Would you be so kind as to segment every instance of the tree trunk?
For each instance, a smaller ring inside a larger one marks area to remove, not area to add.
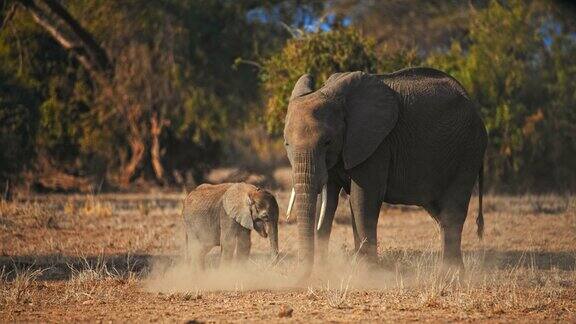
[[[131,155],[130,160],[126,166],[122,170],[119,179],[120,184],[125,187],[128,186],[135,174],[143,160],[145,153],[145,146],[143,142],[137,137],[132,137],[130,141]]]
[[[9,22],[14,16],[14,15],[16,11],[16,5],[14,4],[13,3],[9,9],[8,9],[6,14],[5,14],[4,18],[0,24],[0,30],[2,30]]]
[[[105,51],[95,40],[92,35],[88,32],[69,14],[67,10],[56,1],[52,0],[18,0],[16,1],[29,11],[36,22],[41,26],[65,49],[72,52],[78,60],[89,72],[94,82],[101,86],[105,86],[110,84],[112,72],[112,65]]]
[[[164,176],[165,172],[161,161],[161,157],[162,153],[161,150],[161,146],[159,138],[161,134],[165,121],[158,117],[158,114],[154,113],[150,120],[151,128],[151,145],[150,149],[152,166],[157,180],[163,185],[165,181]]]

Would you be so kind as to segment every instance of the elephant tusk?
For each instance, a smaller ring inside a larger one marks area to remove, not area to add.
[[[290,217],[291,212],[295,199],[295,190],[296,189],[292,188],[291,195],[289,201],[287,210],[286,215],[286,221],[288,221]]]
[[[324,185],[322,189],[321,198],[321,206],[319,219],[318,223],[317,230],[320,230],[326,211],[327,197],[327,185]]]

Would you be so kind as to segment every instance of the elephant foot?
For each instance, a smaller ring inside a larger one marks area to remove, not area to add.
[[[381,270],[381,267],[377,260],[377,258],[363,257],[359,257],[352,259],[351,262],[352,269],[356,269],[356,271],[359,271],[367,273],[376,273]]]
[[[371,246],[364,244],[365,245],[361,245],[356,254],[353,256],[353,260],[356,261],[360,262],[364,264],[368,267],[370,268],[377,267],[378,265],[378,260],[377,249],[375,245]]]

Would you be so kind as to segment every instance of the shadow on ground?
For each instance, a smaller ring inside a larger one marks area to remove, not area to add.
[[[3,273],[10,280],[23,271],[28,271],[41,270],[42,272],[38,277],[39,280],[69,280],[74,273],[89,270],[100,272],[108,273],[112,275],[124,276],[130,273],[134,273],[140,275],[144,275],[150,271],[153,263],[169,266],[182,260],[180,255],[123,254],[99,255],[76,256],[57,254],[50,254],[48,255],[0,256],[0,273]],[[217,267],[219,263],[219,254],[210,253],[206,259],[206,264],[210,267]],[[263,260],[268,260],[270,254],[266,253],[252,253],[251,258]],[[291,262],[294,256],[285,254],[280,254],[280,258],[286,262]]]
[[[129,273],[146,274],[150,269],[154,261],[169,264],[179,259],[178,255],[123,254],[105,255],[73,256],[58,254],[42,255],[0,256],[0,270],[10,281],[17,273],[27,270],[44,270],[38,278],[40,280],[68,280],[75,272],[87,270],[100,270],[104,269],[110,273],[122,276]],[[576,252],[540,252],[518,251],[477,251],[465,253],[465,257],[478,258],[481,263],[488,268],[504,269],[512,267],[526,268],[530,267],[542,270],[556,269],[568,271],[576,271]],[[380,254],[381,266],[385,269],[392,268],[398,260],[407,260],[430,257],[431,253],[427,251],[388,251]],[[218,263],[218,254],[212,254],[208,263],[215,267]],[[288,254],[283,256],[284,261],[289,262],[294,261],[295,255]],[[252,258],[265,258],[268,254],[262,253],[253,253]]]

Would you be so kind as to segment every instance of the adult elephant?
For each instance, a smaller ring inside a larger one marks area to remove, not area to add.
[[[349,193],[355,244],[360,253],[370,260],[377,258],[377,222],[382,202],[423,206],[440,225],[443,243],[443,265],[451,267],[463,268],[461,249],[461,235],[473,187],[478,175],[480,192],[480,206],[477,221],[479,237],[483,232],[482,201],[482,168],[487,139],[486,130],[477,110],[462,86],[453,78],[438,70],[427,68],[409,68],[389,74],[378,75],[361,72],[339,73],[332,75],[317,92],[312,87],[313,79],[306,73],[296,83],[289,102],[284,131],[285,146],[292,168],[293,188],[289,206],[297,215],[301,269],[304,279],[310,274],[314,260],[314,236],[317,194],[322,193],[322,204],[318,224],[318,247],[322,254],[326,252],[339,192],[343,188]]]

